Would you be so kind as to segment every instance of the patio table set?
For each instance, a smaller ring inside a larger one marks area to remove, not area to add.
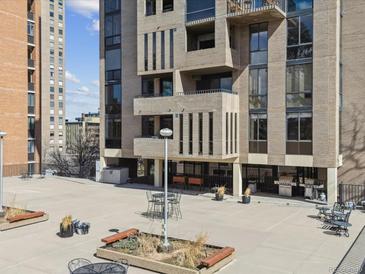
[[[146,193],[148,205],[147,208],[147,215],[152,218],[155,219],[155,218],[162,219],[164,215],[165,209],[165,204],[164,199],[165,197],[163,192],[157,192],[147,191]],[[168,192],[167,196],[168,202],[168,207],[167,209],[168,213],[168,217],[174,217],[177,219],[182,218],[182,215],[180,205],[181,197],[181,193],[176,193]]]
[[[90,261],[86,259],[81,258],[77,258],[69,262],[68,266],[70,274],[126,274],[128,270],[129,266],[128,262],[125,260],[122,261],[122,263],[117,262],[97,263],[93,263]]]
[[[349,238],[349,229],[352,225],[348,222],[352,211],[352,207],[348,207],[342,204],[335,202],[332,208],[325,206],[317,206],[316,208],[318,211],[318,217],[323,219],[323,224],[322,228],[331,230],[336,232],[336,234],[340,236],[344,235]]]

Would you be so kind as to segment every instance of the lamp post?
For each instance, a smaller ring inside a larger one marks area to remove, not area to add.
[[[3,139],[7,134],[6,132],[0,131],[0,216],[2,216],[4,215],[3,206]]]
[[[168,241],[168,229],[167,225],[168,219],[168,171],[168,137],[172,136],[173,132],[171,129],[165,128],[160,130],[160,135],[165,138],[164,139],[164,157],[165,161],[164,166],[164,223],[163,227],[164,235],[164,241],[163,246],[164,250],[168,250],[170,245]]]

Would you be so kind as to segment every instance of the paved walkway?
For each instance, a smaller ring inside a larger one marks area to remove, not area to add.
[[[133,227],[152,233],[161,233],[161,221],[152,221],[144,216],[147,207],[145,190],[96,183],[86,180],[66,180],[62,178],[54,178],[23,180],[16,178],[5,178],[5,198],[10,204],[15,198],[15,203],[30,209],[47,211],[50,215],[49,221],[0,233],[0,274],[67,274],[67,262],[74,258],[83,257],[95,262],[100,261],[93,256],[97,246],[102,246],[100,239],[111,234],[109,230],[114,228],[124,230]],[[349,249],[365,223],[365,214],[356,210],[351,217],[352,226],[349,238],[335,236],[322,228],[321,222],[312,216],[317,214],[315,206],[305,203],[283,203],[281,199],[266,197],[264,201],[255,196],[251,205],[243,205],[233,198],[220,202],[215,201],[208,195],[182,195],[182,209],[183,219],[178,221],[172,219],[169,223],[170,236],[192,239],[199,233],[208,233],[208,243],[236,247],[236,259],[218,273],[223,274],[259,274],[264,273],[277,274],[317,274],[332,273]],[[57,236],[60,220],[68,214],[83,221],[91,222],[91,229],[88,235],[76,235],[72,238],[62,239]],[[152,272],[132,267],[128,274],[146,274]]]

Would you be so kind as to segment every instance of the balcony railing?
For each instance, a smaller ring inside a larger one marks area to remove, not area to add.
[[[186,13],[186,22],[189,22],[201,20],[213,18],[215,17],[215,8],[214,6],[212,7],[200,10],[189,12]]]
[[[259,11],[272,9],[277,8],[275,7],[282,9],[280,10],[284,10],[285,1],[283,0],[227,0],[227,13],[230,14],[243,14],[255,12]]]
[[[28,20],[34,21],[34,16],[33,12],[28,12],[27,15]]]
[[[34,44],[34,39],[35,41],[34,36],[28,34],[28,43],[33,44]]]
[[[176,94],[180,96],[189,95],[206,94],[219,93],[223,93],[236,94],[238,93],[231,90],[225,89],[208,89],[206,90],[201,90],[189,91],[179,92]]]
[[[30,68],[34,68],[35,66],[34,60],[30,59],[28,59],[28,67]]]
[[[30,82],[28,84],[28,90],[30,91],[34,91],[34,83]]]

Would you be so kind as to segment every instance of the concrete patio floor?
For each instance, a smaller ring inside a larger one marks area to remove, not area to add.
[[[82,257],[95,262],[100,261],[92,255],[101,244],[100,238],[113,234],[109,230],[115,228],[122,230],[134,227],[147,232],[161,233],[161,221],[150,221],[142,215],[147,206],[145,190],[142,189],[101,184],[86,180],[72,180],[54,177],[41,179],[22,180],[14,177],[5,179],[5,200],[11,202],[15,195],[16,203],[32,210],[42,210],[48,212],[50,216],[49,221],[8,231],[0,232],[0,274],[63,274],[68,273],[67,264],[71,259]],[[236,259],[218,273],[224,274],[295,273],[316,274],[332,273],[351,245],[365,223],[365,212],[354,211],[350,219],[352,226],[349,238],[336,236],[321,228],[321,222],[313,217],[317,212],[314,205],[298,201],[294,201],[287,206],[288,199],[253,197],[253,204],[244,205],[231,198],[221,202],[213,201],[209,195],[182,195],[182,221],[171,220],[169,226],[170,236],[192,239],[199,233],[208,233],[210,244],[236,247]],[[59,229],[59,223],[63,216],[69,215],[92,224],[89,235],[76,235],[72,238],[62,239],[56,235]],[[146,270],[131,267],[128,273],[135,274],[152,273]]]

